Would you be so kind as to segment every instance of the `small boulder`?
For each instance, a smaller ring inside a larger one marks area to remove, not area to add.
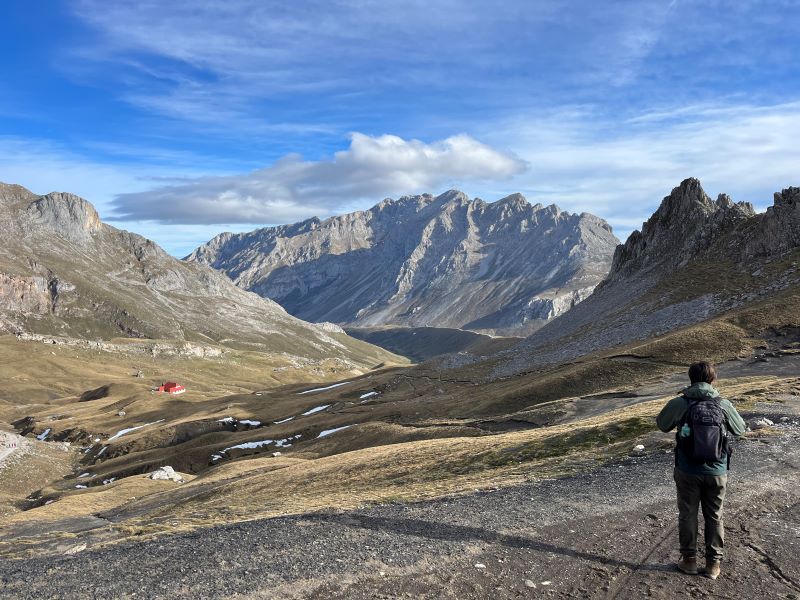
[[[633,447],[632,452],[634,454],[641,454],[645,451],[645,446],[641,444],[638,444]]]
[[[176,473],[171,466],[164,466],[149,474],[149,478],[153,480],[170,480],[174,481],[178,483],[183,483],[184,480],[180,474]]]
[[[749,425],[752,430],[757,430],[765,428],[774,425],[774,422],[767,418],[761,417],[762,418],[757,418],[750,421]]]
[[[123,410],[119,410],[117,414],[119,417],[123,417],[126,416],[126,412]]]

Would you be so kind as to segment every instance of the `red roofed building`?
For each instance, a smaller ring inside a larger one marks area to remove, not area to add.
[[[164,382],[158,389],[159,392],[164,392],[169,393],[175,395],[184,393],[187,389],[185,387],[177,383],[173,382]]]

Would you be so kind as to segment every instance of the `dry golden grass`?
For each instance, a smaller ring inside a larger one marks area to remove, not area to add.
[[[279,387],[275,385],[309,379],[309,372],[272,371],[282,358],[236,352],[219,359],[149,358],[101,354],[77,349],[22,345],[10,338],[0,339],[0,375],[9,381],[8,391],[0,397],[0,417],[8,419],[34,413],[39,424],[63,433],[70,429],[108,437],[122,428],[163,419],[165,423],[133,432],[110,443],[107,460],[82,468],[99,476],[138,474],[164,463],[200,475],[187,483],[153,482],[136,475],[107,486],[75,491],[76,480],[54,482],[45,491],[56,502],[14,517],[14,523],[51,522],[82,515],[114,515],[118,534],[153,534],[226,522],[376,502],[416,500],[515,483],[532,478],[559,475],[629,453],[636,440],[655,437],[653,418],[668,396],[583,417],[568,408],[578,397],[616,390],[622,392],[684,370],[687,363],[702,357],[721,362],[749,352],[777,329],[800,326],[800,292],[791,288],[766,301],[651,340],[585,356],[572,363],[548,367],[499,381],[477,382],[492,366],[481,365],[441,378],[425,366],[376,372],[358,379],[355,373],[329,370],[314,380],[349,378],[350,385],[301,397],[296,392],[315,385]],[[749,377],[722,381],[720,390],[744,410],[780,392],[800,391],[797,377]],[[301,432],[304,439],[278,459],[267,456],[275,447],[246,457],[233,452],[221,465],[208,468],[211,452],[234,443],[282,437]],[[250,431],[207,431],[203,428],[224,416],[273,421],[292,415],[297,418],[288,424]],[[191,391],[178,399],[149,392],[150,385],[168,377],[187,383]],[[479,427],[486,420],[499,424],[530,418],[527,429],[494,434]],[[88,402],[76,401],[81,392],[110,383],[109,396]],[[300,411],[330,403],[331,410],[299,419]],[[323,428],[353,426],[328,438],[314,439]],[[362,405],[360,395],[375,388],[380,394]],[[145,371],[145,381],[132,377],[136,367]],[[546,426],[531,428],[536,418],[543,418]]]

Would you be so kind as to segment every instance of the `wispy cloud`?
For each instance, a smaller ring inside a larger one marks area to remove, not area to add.
[[[671,13],[663,0],[640,0],[616,3],[591,11],[589,2],[577,2],[569,10],[556,1],[506,2],[501,10],[482,0],[447,0],[388,3],[375,0],[295,3],[253,0],[156,2],[151,0],[120,0],[110,3],[99,0],[81,0],[74,6],[77,15],[99,33],[99,39],[74,49],[64,68],[82,80],[115,82],[118,96],[142,110],[211,127],[234,128],[239,131],[314,133],[315,128],[351,127],[361,117],[408,96],[452,93],[449,104],[454,108],[477,98],[487,110],[531,101],[537,89],[572,94],[582,85],[580,94],[634,82],[662,35]],[[340,115],[338,98],[342,95],[361,94],[362,102],[348,103]],[[322,99],[326,116],[319,120]]]
[[[122,220],[149,220],[172,223],[208,224],[215,223],[285,223],[313,216],[327,216],[346,206],[375,201],[388,195],[424,192],[454,183],[477,182],[510,178],[528,168],[525,162],[511,154],[494,149],[466,135],[455,136],[430,144],[389,135],[374,137],[354,132],[348,149],[337,152],[330,159],[307,161],[296,155],[290,155],[263,169],[237,176],[203,177],[143,192],[121,194],[115,199],[116,218]]]
[[[709,194],[728,193],[736,199],[751,201],[762,209],[771,203],[773,192],[789,185],[798,185],[800,158],[800,101],[770,106],[738,105],[697,105],[670,108],[665,107],[622,121],[587,107],[519,118],[486,132],[486,140],[491,143],[501,140],[531,164],[531,170],[511,181],[511,185],[541,202],[554,202],[569,210],[592,212],[608,219],[622,239],[646,219],[672,187],[688,176],[699,177]]]

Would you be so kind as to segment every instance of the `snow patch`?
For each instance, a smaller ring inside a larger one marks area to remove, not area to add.
[[[36,435],[37,440],[42,441],[44,441],[47,437],[51,431],[51,428],[47,428],[44,432],[37,436]]]
[[[272,422],[275,424],[280,424],[288,422],[294,419],[296,417],[292,416],[282,420]]]
[[[328,404],[327,405],[323,405],[315,407],[303,413],[302,412],[302,416],[306,416],[317,413],[330,407],[332,405]]]
[[[228,451],[238,449],[256,449],[275,444],[274,445],[279,448],[286,448],[291,447],[293,441],[302,437],[301,433],[287,438],[275,440],[270,439],[257,441],[247,442],[228,447],[218,453],[211,456],[212,461],[221,460]]]
[[[340,427],[321,431],[317,438],[321,438],[349,428],[357,424],[352,424],[350,425],[342,426]]]
[[[351,383],[350,381],[333,384],[329,386],[307,390],[302,392],[299,392],[298,395],[302,395],[317,392],[324,391],[336,388]]]
[[[261,421],[248,419],[241,420],[237,420],[236,418],[228,416],[224,418],[217,421],[217,422],[226,424],[237,423],[257,427],[261,425]]]
[[[133,431],[141,429],[150,425],[156,424],[164,421],[166,419],[161,419],[154,422],[148,423],[138,426],[123,429],[119,431],[107,440],[108,443],[124,435]]]
[[[359,399],[363,399],[378,395],[379,395],[379,393],[375,391],[370,391],[360,396]]]

